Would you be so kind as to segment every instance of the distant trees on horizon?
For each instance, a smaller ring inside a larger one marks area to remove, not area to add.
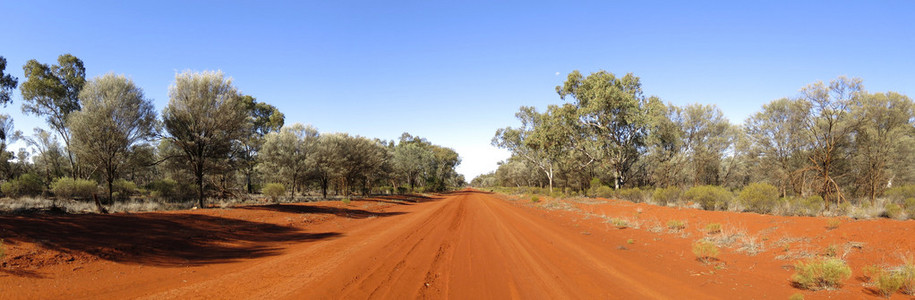
[[[235,197],[254,192],[267,183],[282,183],[291,196],[319,189],[326,199],[329,188],[343,195],[385,192],[440,191],[463,185],[465,180],[453,170],[461,162],[456,152],[405,133],[397,142],[354,136],[344,133],[319,133],[314,127],[297,124],[285,126],[285,116],[275,107],[239,92],[232,81],[220,72],[185,72],[178,74],[169,89],[169,102],[158,119],[151,101],[135,83],[123,75],[107,74],[87,80],[83,61],[69,54],[59,56],[56,66],[29,60],[23,68],[25,76],[20,88],[23,98],[22,109],[24,113],[44,117],[52,132],[36,127],[31,137],[13,130],[13,121],[8,115],[0,114],[0,190],[5,196],[50,195],[56,190],[68,195],[86,195],[75,191],[97,191],[86,182],[104,183],[101,190],[108,202],[138,196],[167,201],[183,201],[194,197],[201,208],[208,197]],[[12,102],[12,94],[19,82],[17,78],[5,73],[6,59],[0,56],[0,102],[4,107]],[[30,153],[22,148],[16,154],[6,149],[9,143],[21,139],[36,152]]]

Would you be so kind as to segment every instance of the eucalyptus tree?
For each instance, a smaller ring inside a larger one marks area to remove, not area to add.
[[[412,192],[420,181],[429,170],[434,163],[435,157],[431,150],[426,147],[424,141],[415,141],[402,137],[398,145],[394,148],[393,157],[393,166],[395,171],[405,178]]]
[[[155,135],[156,114],[150,100],[145,97],[143,91],[125,76],[109,73],[89,81],[79,94],[82,109],[72,113],[67,122],[72,134],[72,145],[80,160],[88,165],[97,166],[107,182],[109,202],[113,203],[113,183],[119,176],[120,168],[127,163],[132,147],[149,139]]]
[[[344,160],[343,153],[345,145],[341,134],[320,134],[318,137],[314,155],[311,156],[308,163],[312,166],[313,174],[321,189],[323,198],[327,198],[328,188],[332,180],[338,178],[342,172],[341,167]]]
[[[870,198],[872,203],[876,201],[876,197],[890,184],[893,177],[891,164],[905,161],[907,152],[901,148],[904,143],[912,143],[911,131],[915,117],[912,100],[907,96],[894,92],[869,94],[861,98],[860,105],[855,107],[852,112],[853,118],[861,123],[854,135],[854,162],[857,184],[861,193],[866,195]]]
[[[277,108],[272,105],[262,102],[258,102],[253,96],[247,95],[241,95],[241,102],[243,103],[248,116],[248,123],[246,135],[238,141],[238,164],[245,177],[246,188],[248,193],[253,193],[253,187],[252,179],[258,159],[258,155],[263,144],[265,135],[272,132],[276,132],[283,128],[285,117]]]
[[[168,134],[167,139],[181,151],[181,158],[195,178],[197,188],[198,204],[202,209],[205,200],[204,177],[213,168],[213,164],[225,159],[232,150],[233,142],[245,137],[248,115],[238,93],[230,78],[225,78],[222,72],[207,71],[198,73],[188,71],[176,75],[174,84],[170,86],[169,92],[170,100],[162,115],[164,127]]]
[[[522,106],[515,115],[521,122],[521,126],[517,128],[508,127],[497,130],[492,140],[492,144],[497,147],[509,150],[512,154],[521,157],[533,166],[537,167],[547,179],[551,194],[553,190],[555,176],[558,169],[557,165],[562,156],[566,154],[562,146],[572,136],[564,135],[563,124],[556,116],[549,113],[538,113],[534,107]],[[552,111],[560,110],[553,106]]]
[[[557,86],[556,91],[563,100],[572,99],[578,113],[578,117],[582,127],[589,132],[589,138],[599,144],[597,148],[601,150],[601,159],[613,172],[614,187],[618,190],[630,174],[630,169],[644,151],[646,137],[650,132],[651,110],[660,108],[660,101],[656,97],[644,97],[639,77],[630,73],[620,78],[610,72],[600,71],[584,77],[577,70],[570,73],[562,86]]]
[[[771,182],[779,187],[783,197],[788,196],[789,190],[794,189],[797,194],[803,194],[803,184],[799,182],[804,174],[802,169],[805,163],[806,157],[805,153],[810,146],[809,136],[805,134],[805,123],[812,108],[811,102],[801,99],[780,98],[764,105],[762,110],[749,117],[744,123],[743,130],[748,140],[750,156],[755,157],[757,173],[766,175],[765,180]]]
[[[850,156],[848,149],[859,122],[850,111],[853,106],[862,101],[865,94],[861,79],[855,78],[839,77],[828,84],[817,82],[801,89],[802,99],[811,103],[810,114],[806,120],[805,132],[811,142],[808,169],[813,171],[817,175],[819,183],[817,189],[828,205],[829,201],[841,202],[846,200],[841,187],[839,180],[849,174],[844,165]]]
[[[5,106],[12,101],[11,96],[13,90],[17,87],[18,83],[18,79],[9,74],[5,74],[5,69],[7,65],[7,61],[5,57],[0,56],[0,105]],[[0,131],[0,138],[5,138],[5,132]]]
[[[51,127],[63,140],[71,168],[71,175],[76,178],[79,173],[78,165],[71,151],[70,131],[67,125],[67,119],[71,113],[80,110],[79,96],[81,90],[86,83],[84,64],[80,59],[70,54],[66,54],[58,56],[58,64],[50,66],[31,59],[23,67],[26,79],[20,87],[23,99],[22,111],[27,114],[32,114],[46,117],[46,120]]]
[[[318,132],[315,128],[297,123],[290,126],[284,127],[278,132],[270,132],[265,135],[263,145],[258,156],[260,163],[259,167],[262,172],[277,182],[287,181],[290,188],[290,195],[294,196],[299,183],[306,176],[310,169],[308,162],[314,153],[318,137]]]
[[[686,152],[689,158],[692,172],[692,185],[716,185],[720,184],[719,172],[725,153],[732,145],[736,138],[736,133],[729,122],[715,105],[691,104],[682,109],[681,125]]]
[[[45,182],[49,184],[54,179],[63,176],[70,172],[64,168],[67,163],[65,152],[56,138],[53,134],[43,129],[35,127],[32,136],[23,138],[26,144],[34,149],[33,153],[37,151],[37,155],[32,158],[36,169],[43,173]]]

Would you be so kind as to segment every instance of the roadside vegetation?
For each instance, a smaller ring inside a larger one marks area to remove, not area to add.
[[[242,93],[232,79],[217,71],[178,73],[169,89],[169,102],[159,115],[140,87],[127,76],[111,73],[87,80],[83,60],[66,53],[53,66],[32,59],[25,64],[23,80],[6,73],[6,60],[0,56],[0,106],[10,106],[17,87],[22,96],[21,108],[24,113],[45,118],[49,129],[35,128],[31,136],[15,129],[13,121],[6,113],[0,116],[0,210],[60,209],[68,212],[141,210],[221,206],[227,203],[269,198],[273,202],[332,198],[347,199],[359,195],[446,191],[464,185],[464,179],[455,170],[461,159],[453,149],[433,144],[426,139],[405,133],[397,140],[381,140],[343,133],[322,133],[308,125],[285,123],[285,116],[274,106]],[[7,146],[20,140],[27,146],[13,150]]]
[[[472,186],[510,192],[554,196],[591,196],[675,206],[689,206],[709,210],[743,211],[777,215],[832,216],[844,215],[859,218],[887,217],[897,219],[915,218],[915,137],[915,106],[908,96],[893,92],[868,92],[860,79],[842,77],[826,82],[816,82],[801,89],[799,95],[773,100],[739,124],[731,123],[717,106],[700,104],[676,106],[644,92],[640,78],[632,74],[618,76],[605,70],[586,75],[574,70],[556,90],[563,103],[548,106],[542,113],[533,107],[521,107],[517,114],[521,126],[497,129],[492,145],[511,151],[512,155],[493,172],[481,175],[471,181]]]

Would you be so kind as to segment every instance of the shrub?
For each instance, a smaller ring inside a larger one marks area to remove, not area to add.
[[[719,223],[710,223],[705,226],[705,231],[709,234],[716,234],[721,232],[721,224]]]
[[[665,188],[658,188],[653,192],[652,197],[655,202],[659,205],[665,206],[670,203],[675,203],[681,197],[682,191],[679,187],[669,187]]]
[[[804,300],[804,295],[800,293],[794,293],[796,294],[792,294],[789,298],[789,300]]]
[[[618,218],[614,218],[609,221],[616,227],[616,228],[621,229],[627,228],[629,226],[628,221]]]
[[[746,209],[752,211],[759,213],[771,213],[778,204],[779,196],[778,188],[767,183],[752,183],[745,187],[739,194],[739,199]]]
[[[841,220],[837,218],[831,218],[826,221],[826,228],[830,230],[837,229],[841,224]]]
[[[597,195],[597,189],[602,186],[599,179],[595,177],[594,179],[593,177],[589,183],[589,196],[594,197],[598,196]]]
[[[596,193],[597,196],[603,198],[613,198],[614,194],[614,190],[608,186],[602,185],[597,188]]]
[[[540,200],[541,199],[537,196],[535,195],[531,197],[531,202],[534,203],[538,203]]]
[[[686,228],[686,222],[683,220],[670,220],[667,222],[667,226],[670,230],[675,231],[680,231]]]
[[[892,270],[880,270],[873,279],[873,285],[884,297],[889,297],[897,292],[903,285],[905,280],[904,275],[900,272]]]
[[[262,188],[261,192],[265,195],[271,198],[271,201],[276,202],[279,198],[285,194],[286,190],[284,185],[279,183],[268,183]]]
[[[825,201],[821,196],[817,195],[813,195],[805,198],[794,198],[792,205],[797,211],[801,215],[813,216],[818,215],[825,209]]]
[[[340,201],[345,205],[349,205],[351,202],[352,201],[348,198],[344,198]]]
[[[716,186],[705,185],[703,186],[695,186],[691,188],[684,193],[684,197],[688,200],[699,204],[703,209],[710,210],[717,210],[725,207],[733,198],[733,194],[722,187]]]
[[[692,252],[696,255],[697,259],[705,263],[709,262],[716,259],[719,253],[719,247],[714,243],[710,241],[702,239],[697,241],[693,243],[692,248]]]
[[[98,187],[97,183],[94,181],[82,179],[75,179],[68,177],[60,177],[51,184],[51,190],[56,196],[64,198],[75,198],[86,199],[91,198],[93,194],[97,193]]]
[[[616,194],[617,194],[620,199],[638,203],[643,202],[650,196],[650,191],[645,190],[641,190],[640,188],[636,187],[634,188],[630,188],[622,189],[618,190]]]
[[[5,195],[12,198],[17,198],[23,196],[35,196],[41,194],[43,190],[43,184],[40,178],[34,174],[28,173],[20,176],[19,178],[5,182],[0,186],[0,190]]]
[[[901,206],[897,204],[893,203],[888,203],[885,207],[885,215],[889,218],[893,219],[897,219],[902,216],[903,210]]]
[[[155,198],[167,201],[178,202],[184,200],[191,199],[195,194],[195,192],[191,186],[187,184],[179,184],[177,181],[170,178],[166,178],[162,179],[156,180],[147,185],[147,189],[151,191],[151,196]]]
[[[840,287],[843,281],[848,279],[851,275],[851,270],[845,261],[837,258],[814,258],[803,262],[798,262],[795,266],[796,273],[792,276],[791,280],[799,287],[812,290],[825,289],[831,289]]]
[[[908,198],[904,200],[904,204],[906,212],[909,218],[914,219],[915,219],[915,198]]]
[[[136,184],[130,181],[119,179],[112,182],[112,189],[113,193],[112,196],[116,199],[128,199],[133,195],[137,194],[138,190]],[[102,182],[102,192],[107,195],[108,191],[107,183]]]
[[[5,258],[5,247],[1,238],[0,241],[0,258],[1,260],[4,256]]]
[[[891,200],[897,203],[909,198],[915,198],[915,185],[905,185],[903,186],[899,186],[893,187],[889,189],[885,192],[885,196]]]
[[[902,283],[902,288],[903,292],[909,295],[915,295],[915,260],[912,259],[912,256],[906,259],[904,264],[898,268],[898,272],[901,274],[903,285]]]

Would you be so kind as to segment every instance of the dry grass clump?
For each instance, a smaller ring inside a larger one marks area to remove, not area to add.
[[[685,229],[686,227],[686,221],[684,220],[668,220],[667,225],[668,229],[672,232],[679,232]]]
[[[710,241],[704,239],[700,239],[693,243],[692,247],[692,251],[696,256],[698,260],[704,263],[708,263],[717,259],[720,251],[718,246],[714,243]]]
[[[831,218],[826,221],[826,228],[830,230],[833,230],[838,228],[841,224],[842,223],[840,219],[836,218]]]
[[[813,258],[802,262],[798,262],[795,266],[796,273],[790,278],[797,287],[812,290],[829,289],[833,289],[841,287],[843,281],[848,279],[851,275],[851,270],[845,261],[837,258]]]
[[[881,268],[877,266],[870,267],[868,271],[871,275],[871,285],[875,291],[888,298],[897,292],[901,292],[908,295],[915,295],[915,261],[911,258],[907,258],[903,264],[897,267],[885,268]]]
[[[708,234],[716,234],[721,233],[721,224],[719,223],[710,223],[705,226],[705,232]]]

